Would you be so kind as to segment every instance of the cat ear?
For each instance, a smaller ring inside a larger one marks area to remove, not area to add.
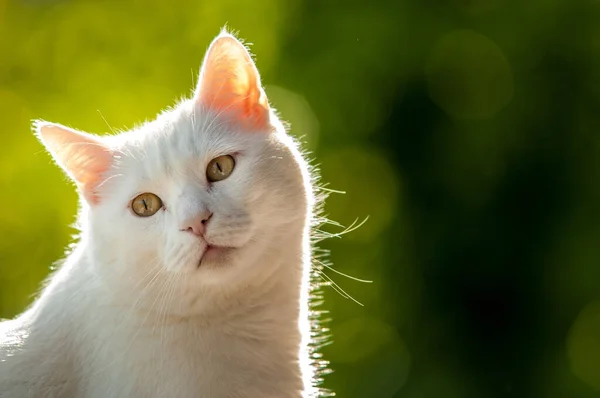
[[[210,45],[201,68],[199,81],[195,91],[194,100],[198,105],[229,116],[236,122],[248,129],[267,131],[271,129],[269,105],[266,95],[261,85],[259,73],[246,47],[230,34],[223,32]]]
[[[108,170],[112,163],[113,157],[111,150],[97,137],[71,129],[62,125],[41,121],[34,121],[34,128],[38,137],[53,157],[57,163],[75,182],[89,204],[97,204],[99,199],[96,190],[103,178],[103,174]]]

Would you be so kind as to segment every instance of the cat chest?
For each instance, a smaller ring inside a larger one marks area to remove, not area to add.
[[[270,396],[266,391],[273,389],[273,378],[287,382],[287,386],[299,384],[300,376],[293,355],[283,355],[281,350],[268,351],[273,348],[257,342],[229,338],[218,334],[202,334],[192,330],[184,334],[166,327],[137,329],[131,333],[120,333],[119,337],[105,335],[97,340],[92,350],[81,358],[79,369],[83,370],[81,388],[82,395],[88,397],[166,397],[227,397]],[[246,395],[253,391],[259,395]]]

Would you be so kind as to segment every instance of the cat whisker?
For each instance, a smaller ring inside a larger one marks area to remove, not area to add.
[[[114,364],[123,359],[129,351],[135,340],[138,335],[142,329],[151,311],[148,311],[144,319],[137,330],[132,337],[126,347],[121,353],[121,354],[117,356],[105,366],[100,368],[95,372],[98,374],[110,368]],[[157,277],[163,272],[160,269],[159,271],[147,286],[154,284],[161,279]],[[156,302],[156,299],[152,305],[150,309],[151,310]],[[130,315],[133,311],[133,307],[132,307],[129,312]],[[124,319],[128,319],[129,316]]]
[[[132,152],[130,148],[126,147],[122,147],[122,148],[114,149],[112,150],[118,153],[120,156],[126,156],[130,157],[135,160],[138,160],[137,156]]]
[[[105,184],[111,180],[115,178],[119,178],[125,176],[122,174],[116,174],[108,177],[98,184],[98,187],[101,187]]]
[[[157,289],[156,296],[152,303],[150,307],[146,312],[146,315],[141,323],[138,328],[132,339],[132,343],[143,328],[151,313],[153,313],[155,306],[160,300],[159,300],[164,291],[168,281],[169,281],[168,277],[168,273],[162,269],[158,273],[161,277],[166,275],[166,279],[158,279],[161,283],[160,287]]]
[[[328,193],[346,194],[346,191],[336,190],[328,188],[325,187],[325,186],[321,186],[316,189],[318,190],[324,191]]]
[[[114,129],[110,126],[106,119],[103,115],[100,110],[97,110],[97,111],[102,119],[105,123],[109,129],[112,134],[115,135],[116,133]]]
[[[343,297],[347,299],[349,299],[361,306],[365,306],[364,305],[344,290],[327,275],[321,270],[317,269],[317,273],[318,271],[320,277],[328,282],[331,287]]]
[[[366,280],[353,277],[335,269],[326,263],[321,261],[317,259],[314,260],[320,265],[338,274],[348,278],[355,281],[363,283],[373,283],[373,281],[371,280]]]
[[[368,215],[364,220],[359,223],[358,218],[354,220],[350,226],[346,227],[336,222],[329,220],[328,219],[326,223],[332,225],[345,228],[344,230],[338,233],[329,233],[324,231],[320,231],[327,234],[332,237],[337,237],[337,238],[341,237],[341,236],[354,231],[361,227],[368,221],[369,217]]]
[[[151,274],[152,276],[148,282],[142,289],[138,295],[136,300],[131,307],[128,313],[129,317],[135,309],[142,298],[147,291],[153,283],[155,279],[159,277],[161,273],[160,267],[161,265],[157,258],[156,263],[155,264],[138,283],[137,282],[133,289],[134,291],[143,284],[143,283]],[[154,271],[158,271],[153,275],[152,274]]]
[[[166,292],[163,298],[163,302],[161,310],[159,311],[159,315],[156,319],[156,321],[161,323],[160,335],[161,359],[161,369],[164,364],[164,353],[166,350],[165,329],[167,322],[167,318],[173,292],[176,290],[178,281],[178,273],[176,272],[173,274],[167,273],[167,287]]]

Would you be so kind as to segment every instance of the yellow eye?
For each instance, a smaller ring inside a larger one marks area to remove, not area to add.
[[[210,161],[206,170],[206,174],[208,181],[213,182],[220,181],[226,179],[232,172],[235,166],[235,162],[233,157],[229,155],[224,155],[216,158]]]
[[[134,198],[131,205],[133,212],[137,215],[141,217],[148,217],[153,215],[159,210],[163,207],[162,201],[157,195],[150,193],[143,193]]]

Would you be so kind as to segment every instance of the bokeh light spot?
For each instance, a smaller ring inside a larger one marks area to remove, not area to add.
[[[586,306],[580,313],[570,330],[567,342],[567,348],[571,371],[580,379],[596,390],[600,390],[600,301],[593,301]]]
[[[501,49],[490,39],[476,32],[468,30],[458,30],[450,33],[442,37],[431,52],[426,67],[426,73],[430,97],[440,108],[453,117],[459,119],[485,119],[493,116],[511,101],[514,89],[511,69]]]
[[[269,101],[283,118],[284,122],[288,123],[290,127],[289,132],[300,140],[306,149],[313,150],[317,147],[319,135],[319,122],[311,107],[304,97],[280,86],[271,85],[266,87],[266,91]]]

